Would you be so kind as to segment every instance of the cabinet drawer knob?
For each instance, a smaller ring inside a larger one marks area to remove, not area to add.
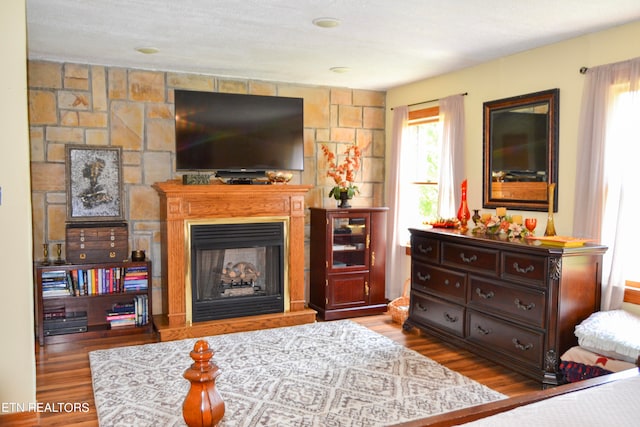
[[[430,280],[430,274],[423,275],[419,272],[417,272],[417,276],[419,280],[423,281],[427,281]]]
[[[425,247],[421,245],[423,244],[419,244],[418,247],[419,252],[423,253],[424,254],[431,252],[433,250],[432,246]]]
[[[514,301],[514,305],[515,304],[517,308],[527,311],[531,310],[531,309],[535,308],[535,303],[532,302],[528,304],[523,304],[517,297]]]
[[[476,288],[476,294],[482,298],[485,299],[490,299],[494,297],[495,295],[493,291],[489,291],[488,293],[483,293],[481,289],[480,288]]]
[[[458,321],[458,316],[452,316],[448,313],[445,312],[444,315],[445,320],[451,323],[454,323]]]
[[[526,274],[535,270],[535,268],[533,265],[529,265],[529,266],[525,268],[521,268],[517,262],[514,262],[513,266],[516,271],[516,272],[524,274]]]
[[[477,332],[483,335],[487,335],[491,333],[493,331],[490,329],[484,329],[481,325],[477,325],[476,328]]]
[[[516,348],[522,351],[526,351],[531,349],[535,346],[531,343],[525,345],[520,342],[517,338],[513,338],[512,341],[515,347]]]
[[[427,310],[427,307],[421,304],[422,303],[418,303],[417,302],[416,307],[419,309],[424,312],[428,311]]]
[[[464,263],[469,263],[473,262],[477,260],[477,256],[475,255],[469,256],[471,257],[466,257],[464,253],[460,253],[460,257]]]

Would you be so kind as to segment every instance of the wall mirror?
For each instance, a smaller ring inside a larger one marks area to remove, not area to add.
[[[521,210],[548,211],[548,184],[556,182],[556,187],[553,203],[553,210],[557,212],[558,188],[558,151],[559,89],[554,89],[503,99],[485,102],[483,106],[483,132],[484,136],[483,167],[483,208],[504,207]]]

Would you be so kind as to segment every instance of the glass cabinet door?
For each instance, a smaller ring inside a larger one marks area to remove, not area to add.
[[[363,268],[368,266],[369,236],[369,215],[365,214],[349,214],[342,216],[332,216],[330,220],[330,227],[332,246],[331,268],[336,269],[344,269],[354,267]]]

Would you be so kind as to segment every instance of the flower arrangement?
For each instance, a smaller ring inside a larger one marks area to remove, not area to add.
[[[355,174],[360,168],[361,164],[360,160],[362,153],[359,147],[354,144],[348,146],[344,153],[345,156],[341,164],[336,164],[336,156],[325,144],[321,144],[321,148],[328,163],[328,167],[327,176],[332,177],[336,185],[330,190],[329,197],[340,200],[340,192],[347,192],[347,197],[352,198],[355,194],[359,193],[359,188],[352,183],[355,181]]]
[[[510,238],[522,238],[528,236],[530,233],[524,225],[512,222],[512,217],[508,216],[501,217],[496,215],[487,216],[482,217],[476,224],[476,227],[471,231],[476,234],[490,234],[494,235],[501,234],[505,234]]]

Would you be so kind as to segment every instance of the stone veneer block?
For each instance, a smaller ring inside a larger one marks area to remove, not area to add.
[[[356,129],[356,143],[361,149],[369,155],[372,155],[373,151],[373,131],[366,129]]]
[[[90,95],[88,92],[74,91],[69,91],[65,90],[58,92],[58,106],[60,109],[73,110],[85,110],[85,111],[90,109]]]
[[[123,184],[142,184],[142,171],[140,166],[135,166],[123,165]]]
[[[127,73],[125,69],[109,68],[107,75],[108,75],[108,98],[111,100],[122,100],[127,99]]]
[[[63,126],[77,126],[79,125],[79,121],[78,112],[76,111],[62,111],[61,114],[60,124]]]
[[[249,94],[268,96],[277,96],[277,86],[272,83],[253,81],[249,82]]]
[[[167,86],[179,89],[203,91],[212,92],[214,88],[214,77],[205,75],[187,74],[169,72],[167,75]]]
[[[385,123],[385,118],[384,109],[380,108],[365,107],[363,111],[363,127],[373,129],[384,129]]]
[[[80,144],[84,143],[84,134],[83,129],[80,128],[48,126],[46,129],[45,137],[47,142],[60,142],[69,143]]]
[[[334,89],[331,89],[331,104],[350,105],[352,104],[352,91],[349,89],[345,89],[338,88]]]
[[[28,61],[28,84],[30,88],[45,88],[58,89],[62,88],[62,65],[58,63],[37,61]]]
[[[79,126],[87,128],[106,128],[108,123],[107,122],[107,112],[79,112]]]
[[[108,106],[106,80],[106,72],[105,67],[99,66],[91,66],[91,89],[93,104],[93,111],[108,111]]]
[[[47,150],[46,155],[47,161],[52,162],[60,162],[64,163],[66,160],[66,144],[62,143],[48,143],[46,149]]]
[[[362,107],[357,107],[345,105],[338,106],[338,126],[343,127],[351,127],[358,128],[362,127],[363,120],[362,111]]]
[[[386,96],[385,92],[380,92],[365,90],[353,90],[353,105],[365,106],[369,106],[384,107],[386,103]]]
[[[218,84],[218,91],[224,93],[247,94],[248,92],[247,82],[243,81],[233,80],[219,79]]]
[[[175,129],[173,120],[147,120],[147,136],[146,141],[147,145],[147,149],[171,152],[171,151],[175,150]]]
[[[66,204],[48,204],[47,209],[47,241],[58,241],[65,240]],[[55,257],[56,255],[54,249],[50,247],[50,256]]]
[[[164,73],[147,71],[130,71],[128,76],[129,82],[129,99],[133,101],[152,102],[164,102],[165,98],[165,94]]]
[[[355,143],[355,129],[351,128],[332,128],[330,133],[330,137],[331,141],[338,142],[346,142]],[[339,148],[340,153],[344,151],[343,148]]]
[[[92,145],[101,146],[108,145],[109,143],[108,131],[105,129],[86,129],[86,145]]]
[[[158,194],[154,189],[147,185],[133,185],[129,187],[129,221],[142,220],[159,220],[160,204]]]
[[[172,178],[172,160],[170,152],[146,152],[143,156],[145,165],[152,165],[152,167],[145,167],[143,171],[143,182],[150,185],[156,182],[163,182]]]
[[[158,104],[148,104],[147,106],[146,117],[152,119],[170,119],[173,123],[174,119],[174,115],[172,106],[168,104],[164,103]]]
[[[35,90],[30,90],[28,103],[29,107],[29,117],[30,125],[36,125],[57,124],[57,107],[55,94],[49,91]]]
[[[45,161],[44,135],[44,131],[42,127],[30,127],[30,156],[31,162],[40,162]]]
[[[85,91],[89,89],[89,77],[88,66],[75,64],[65,64],[64,69],[64,77],[63,84],[65,89],[72,89],[83,90]]]
[[[140,150],[143,148],[144,122],[143,118],[144,114],[144,104],[129,102],[118,101],[111,104],[111,121],[110,125],[111,131],[111,141],[112,145],[122,146],[124,149],[135,150]]]
[[[31,187],[33,192],[44,191],[65,191],[65,165],[62,163],[51,163],[31,162]]]

